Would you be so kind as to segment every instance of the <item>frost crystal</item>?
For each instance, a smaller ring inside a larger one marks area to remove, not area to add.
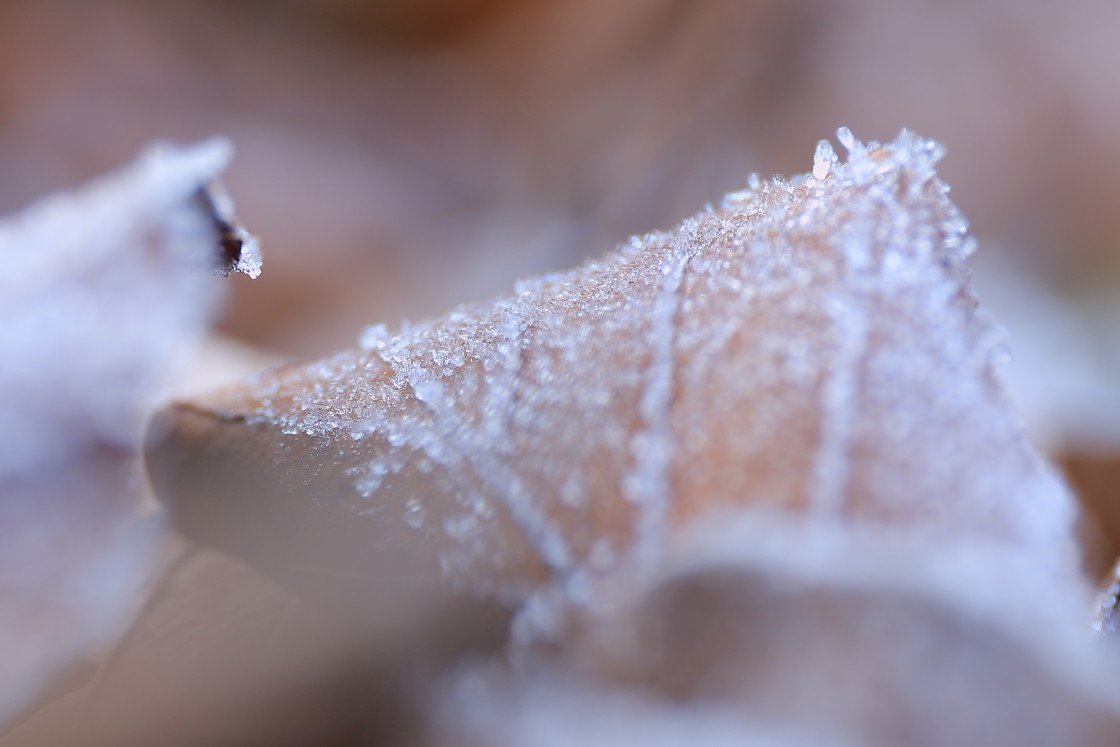
[[[848,127],[844,126],[837,129],[837,138],[840,143],[849,153],[849,155],[854,155],[857,150],[862,148],[862,144],[856,139],[851,131]]]
[[[892,143],[861,143],[843,128],[837,134],[850,156],[842,164],[826,142],[817,147],[812,176],[761,183],[682,223],[676,231],[633,238],[612,253],[575,270],[523,281],[512,296],[459,308],[440,320],[407,326],[393,338],[378,326],[364,332],[361,347],[320,362],[267,375],[206,402],[222,423],[243,418],[258,437],[308,434],[272,444],[278,465],[308,453],[330,453],[342,467],[319,462],[314,499],[343,511],[366,511],[371,499],[386,509],[366,517],[368,543],[385,543],[414,521],[419,500],[443,571],[460,586],[520,600],[547,578],[560,597],[619,566],[656,568],[673,529],[712,512],[752,509],[793,515],[825,523],[855,521],[905,527],[934,536],[986,538],[1035,554],[1047,568],[1072,569],[1071,497],[1022,436],[992,373],[988,328],[978,317],[964,261],[971,250],[964,221],[935,172],[941,146],[905,130]],[[370,475],[389,474],[368,498]]]
[[[815,179],[822,180],[827,177],[831,168],[839,160],[830,142],[826,140],[820,140],[817,145],[814,157],[814,161],[812,174]]]

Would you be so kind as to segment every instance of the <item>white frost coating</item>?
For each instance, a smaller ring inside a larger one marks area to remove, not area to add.
[[[630,440],[635,468],[623,477],[621,493],[638,507],[634,553],[636,563],[655,564],[665,543],[671,499],[670,469],[675,449],[675,440],[669,415],[673,391],[674,372],[678,366],[675,359],[677,315],[680,311],[683,278],[695,248],[694,220],[685,224],[680,236],[671,243],[670,254],[661,266],[662,286],[652,312],[648,343],[651,351],[651,358],[639,404],[639,412],[643,425]]]
[[[833,299],[822,309],[834,326],[833,333],[838,342],[826,379],[821,388],[820,402],[821,418],[819,440],[813,466],[813,481],[811,491],[815,510],[823,516],[837,518],[841,516],[848,490],[851,466],[852,426],[858,416],[859,398],[859,368],[866,354],[868,327],[867,310],[847,299]]]
[[[289,432],[355,437],[354,454],[376,466],[399,458],[406,473],[420,457],[433,467],[423,493],[372,492],[371,500],[396,505],[398,523],[411,497],[426,502],[425,531],[442,532],[441,565],[458,582],[477,589],[493,576],[527,564],[498,520],[507,517],[549,571],[554,587],[537,600],[534,614],[571,588],[592,599],[594,579],[622,566],[658,566],[659,546],[678,523],[707,511],[763,507],[802,516],[867,520],[949,536],[964,535],[1007,543],[1052,568],[1073,569],[1073,500],[1021,435],[991,369],[990,330],[976,312],[965,260],[974,248],[964,221],[935,171],[942,147],[905,130],[892,143],[862,143],[844,128],[836,135],[849,154],[846,163],[819,146],[813,176],[757,181],[669,233],[633,237],[615,252],[572,271],[524,281],[509,298],[459,308],[441,320],[403,327],[394,337],[378,326],[364,332],[360,349],[298,371],[260,380],[249,400],[229,405]],[[536,586],[511,581],[497,591],[517,598]],[[432,521],[434,504],[452,504],[452,514]]]

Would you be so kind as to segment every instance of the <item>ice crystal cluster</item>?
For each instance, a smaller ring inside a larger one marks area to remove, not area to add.
[[[231,152],[227,142],[213,141],[191,148],[156,148],[127,169],[83,189],[50,197],[0,222],[0,463],[0,719],[7,718],[54,675],[111,637],[132,611],[134,596],[147,570],[152,531],[138,519],[139,454],[144,421],[152,405],[151,394],[186,342],[201,333],[213,312],[216,292],[208,275],[218,246],[213,216],[198,200],[200,191],[223,170]]]
[[[542,595],[578,605],[591,600],[597,580],[618,569],[657,568],[678,529],[701,517],[747,511],[825,525],[869,523],[935,538],[974,538],[1023,551],[1056,575],[1073,569],[1071,497],[1023,437],[993,375],[993,336],[970,290],[966,261],[974,246],[965,222],[935,171],[942,147],[905,129],[894,142],[863,144],[841,128],[844,162],[822,141],[809,175],[759,181],[668,231],[634,237],[604,257],[573,270],[522,281],[508,297],[461,307],[434,321],[366,328],[356,348],[312,364],[283,369],[194,405],[270,444],[263,471],[283,472],[287,494],[302,488],[322,512],[347,515],[347,532],[372,546],[406,546],[432,556],[456,587],[523,602],[527,617]],[[252,445],[239,455],[261,461],[261,447]]]

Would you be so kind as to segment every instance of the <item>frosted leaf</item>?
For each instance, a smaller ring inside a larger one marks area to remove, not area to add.
[[[174,496],[203,540],[234,513],[306,540],[300,547],[225,544],[275,569],[324,564],[347,576],[392,562],[419,575],[432,565],[455,587],[517,603],[540,591],[533,613],[572,601],[563,590],[590,587],[621,567],[658,568],[676,530],[714,511],[766,510],[831,523],[868,522],[948,537],[978,537],[1034,555],[1058,576],[1074,569],[1071,496],[1023,437],[991,370],[990,337],[969,287],[963,219],[935,172],[941,146],[905,130],[891,144],[861,143],[843,129],[837,137],[850,153],[846,163],[819,151],[828,177],[775,178],[686,220],[673,232],[633,237],[614,252],[571,271],[522,281],[513,295],[461,307],[440,319],[405,325],[397,336],[363,335],[363,346],[305,366],[283,369],[165,414],[173,440],[150,460],[163,492]],[[353,481],[355,470],[390,457],[404,465],[369,498],[386,508],[372,514]],[[204,453],[215,476],[238,470],[236,486],[216,478],[194,485],[175,465]],[[417,544],[402,517],[411,498],[424,502],[426,544]],[[312,539],[338,524],[349,538],[325,552]],[[322,525],[305,532],[287,526],[295,514]],[[299,508],[310,502],[325,509],[313,521]],[[612,547],[613,567],[605,568],[600,547]]]
[[[189,148],[154,148],[130,167],[80,190],[49,197],[0,223],[0,435],[0,720],[9,717],[55,674],[113,637],[132,611],[159,522],[143,517],[137,504],[142,425],[158,386],[186,345],[194,341],[212,316],[218,292],[210,275],[219,253],[221,225],[204,194],[230,158],[229,143],[217,139]]]

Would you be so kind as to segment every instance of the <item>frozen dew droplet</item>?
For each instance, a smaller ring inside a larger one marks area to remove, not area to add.
[[[815,154],[812,175],[818,180],[822,180],[827,177],[831,168],[838,160],[838,158],[830,142],[822,139],[817,143]]]

